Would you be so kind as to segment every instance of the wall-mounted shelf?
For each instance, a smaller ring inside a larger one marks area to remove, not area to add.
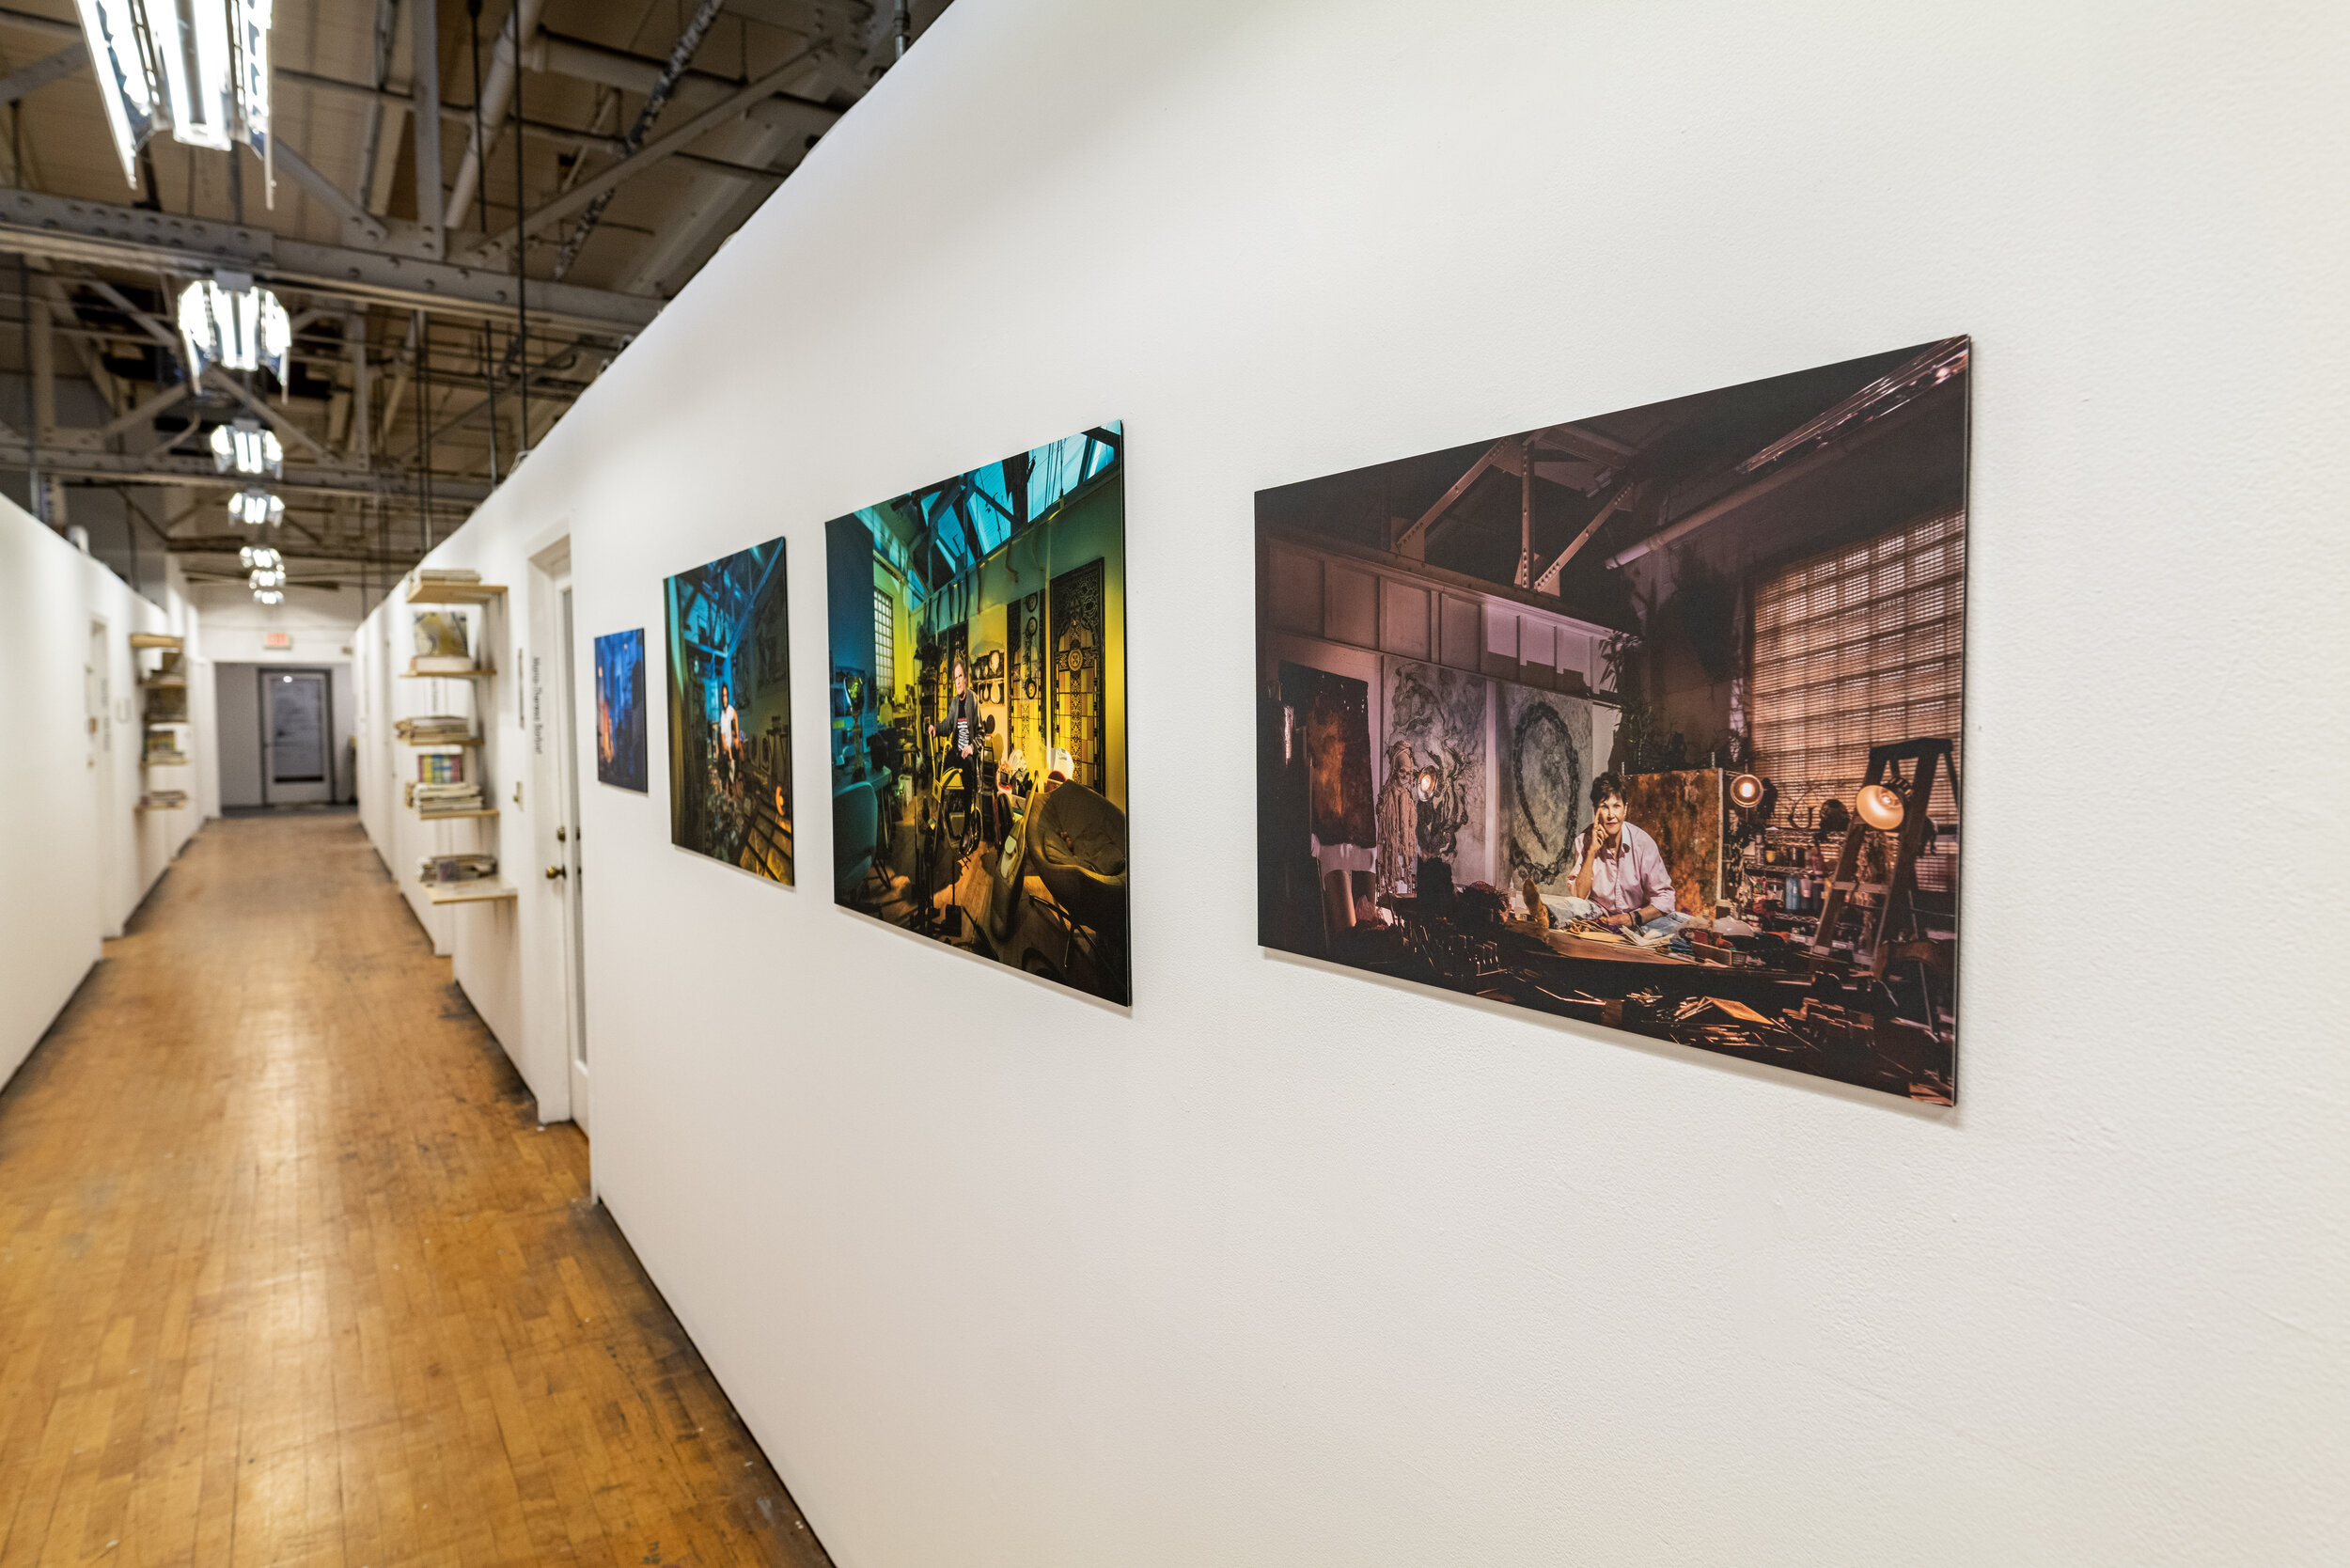
[[[180,651],[183,645],[183,637],[176,635],[149,633],[132,633],[129,636],[129,646],[134,650],[158,649]]]
[[[395,743],[415,748],[423,749],[435,747],[459,748],[478,748],[482,744],[482,738],[478,734],[447,740],[431,739],[400,739]]]
[[[483,878],[455,883],[427,883],[423,885],[428,901],[435,905],[504,901],[518,898],[518,889],[499,879]]]
[[[186,687],[188,683],[184,676],[157,676],[140,680],[137,683],[141,690],[164,689],[181,689]]]
[[[185,809],[187,804],[184,798],[179,800],[141,801],[136,808],[139,812],[172,811]]]
[[[504,586],[469,582],[429,580],[411,580],[405,602],[412,604],[481,604],[502,596],[508,591]]]
[[[398,672],[400,678],[413,679],[480,680],[493,678],[496,672],[493,667],[479,667],[464,671],[420,671],[411,668]]]
[[[426,822],[468,819],[494,818],[499,815],[498,808],[485,807],[476,809],[460,811],[426,812],[410,808],[417,820]]]
[[[149,767],[183,767],[192,765],[191,756],[181,752],[163,753],[149,752],[142,758],[142,765]]]

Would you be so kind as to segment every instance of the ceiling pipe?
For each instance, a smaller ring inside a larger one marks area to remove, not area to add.
[[[516,66],[511,32],[501,26],[489,75],[482,88],[479,102],[479,122],[493,133],[504,121],[511,102],[516,79]],[[484,149],[479,134],[472,134],[449,195],[446,210],[454,218],[473,203],[480,175]],[[518,0],[524,49],[526,55],[538,29],[544,0]]]

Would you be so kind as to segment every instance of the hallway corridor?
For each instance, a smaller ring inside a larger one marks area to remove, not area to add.
[[[350,813],[213,822],[196,839],[0,1098],[0,1568],[59,1564],[819,1564],[823,1553],[607,1214],[588,1199],[587,1140],[570,1124],[540,1129],[521,1082],[435,957]]]

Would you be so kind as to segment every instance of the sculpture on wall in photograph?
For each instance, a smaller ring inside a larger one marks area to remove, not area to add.
[[[1389,657],[1383,662],[1387,735],[1390,741],[1407,742],[1413,749],[1408,786],[1418,802],[1416,859],[1432,858],[1457,865],[1465,854],[1473,859],[1483,855],[1486,820],[1487,682],[1480,677],[1430,664]],[[1383,888],[1388,880],[1383,868],[1378,876]]]
[[[833,519],[826,528],[836,902],[890,925],[1118,1003],[1129,998],[1125,745],[1123,431],[1111,422]]]
[[[1958,859],[1969,339],[1953,337],[1658,403],[1568,420],[1258,493],[1259,939],[1267,947],[1927,1101],[1955,1100]]]
[[[665,587],[668,689],[669,774],[673,844],[788,886],[794,881],[791,781],[791,717],[784,540],[776,539],[667,578]]]

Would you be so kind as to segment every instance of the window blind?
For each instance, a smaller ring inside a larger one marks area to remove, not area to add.
[[[1753,619],[1752,726],[1758,760],[1790,805],[1816,806],[1830,795],[1848,802],[1864,780],[1870,746],[1928,736],[1960,741],[1965,537],[1965,511],[1953,510],[1798,563],[1757,585]],[[1932,813],[1939,823],[1956,823],[1956,801],[1938,780]]]
[[[892,600],[885,590],[876,588],[873,593],[873,636],[875,682],[884,696],[894,694],[894,620]]]

